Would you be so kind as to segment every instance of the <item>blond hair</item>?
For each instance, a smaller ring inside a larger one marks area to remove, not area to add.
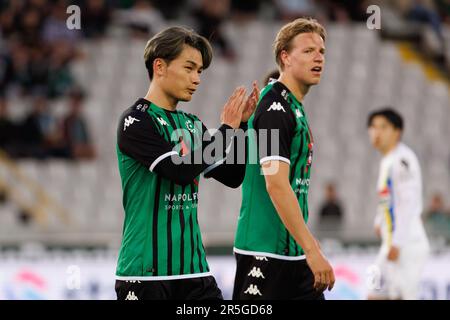
[[[276,62],[282,71],[284,67],[281,58],[281,52],[284,50],[288,52],[290,51],[293,38],[299,34],[304,33],[318,33],[325,42],[326,32],[323,26],[316,20],[312,18],[299,18],[283,26],[280,31],[279,31],[273,44],[274,53]]]

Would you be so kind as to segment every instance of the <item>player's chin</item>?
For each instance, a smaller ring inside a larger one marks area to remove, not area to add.
[[[183,102],[187,102],[191,101],[192,97],[192,94],[186,94],[178,98],[178,100]]]
[[[312,77],[309,82],[310,85],[317,85],[319,84],[321,80],[320,76],[316,77]]]

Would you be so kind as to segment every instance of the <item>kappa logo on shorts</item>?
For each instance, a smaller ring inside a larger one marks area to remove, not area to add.
[[[139,300],[137,296],[135,295],[134,291],[129,291],[127,296],[125,300]]]
[[[259,261],[268,261],[267,257],[263,256],[255,256],[255,259]]]
[[[281,104],[280,102],[276,102],[272,103],[272,104],[267,111],[281,111],[286,112],[284,108]]]
[[[262,295],[257,286],[252,284],[250,284],[250,286],[246,289],[247,290],[243,293],[253,295],[257,295],[262,296]]]
[[[128,117],[124,119],[124,128],[123,130],[125,131],[127,127],[128,127],[134,123],[135,121],[140,122],[140,120],[131,116],[128,116]]]
[[[248,275],[249,276],[251,276],[257,278],[261,278],[265,279],[264,275],[263,274],[260,269],[261,268],[254,267],[253,268]]]

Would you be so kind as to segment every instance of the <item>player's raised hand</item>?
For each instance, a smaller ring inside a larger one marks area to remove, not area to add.
[[[314,288],[319,291],[323,291],[328,288],[329,292],[333,287],[335,282],[335,278],[333,270],[331,265],[323,255],[319,247],[308,253],[306,257],[307,262],[314,276]]]
[[[241,122],[242,116],[243,111],[247,102],[246,91],[245,87],[240,87],[236,88],[232,95],[228,100],[224,106],[221,116],[221,120],[223,124],[226,124],[235,129],[238,128]]]
[[[257,103],[259,100],[260,91],[257,85],[257,81],[255,79],[252,84],[253,89],[249,97],[248,98],[247,102],[243,111],[242,118],[241,122],[247,122],[255,110],[256,108]]]

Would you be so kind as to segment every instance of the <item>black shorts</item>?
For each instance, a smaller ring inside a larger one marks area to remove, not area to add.
[[[205,277],[170,280],[141,281],[125,280],[116,280],[115,289],[118,300],[224,300],[221,291],[218,287],[215,278],[212,276],[207,276]]]
[[[312,272],[307,264],[306,260],[283,260],[267,257],[237,254],[236,255],[237,266],[233,294],[233,300],[325,300],[323,292],[314,289],[314,277]]]

